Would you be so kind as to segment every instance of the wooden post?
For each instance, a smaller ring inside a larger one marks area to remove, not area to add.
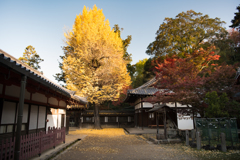
[[[22,75],[21,80],[21,84],[19,100],[18,117],[17,126],[16,139],[15,143],[14,158],[15,160],[19,160],[20,158],[21,139],[21,133],[22,123],[23,113],[24,101],[25,91],[26,85],[27,77],[28,76]]]
[[[138,118],[138,114],[137,112],[136,114],[137,110],[135,110],[135,127],[137,127]]]
[[[226,144],[225,133],[221,133],[221,151],[226,152],[227,151],[226,146]]]
[[[62,134],[63,138],[63,143],[65,143],[65,128],[64,126]]]
[[[156,115],[157,117],[156,116],[157,121],[157,134],[159,134],[159,118],[158,111]]]
[[[143,129],[143,107],[142,98],[140,99],[141,101],[141,111],[142,123],[142,131]]]
[[[199,130],[198,132],[197,130],[196,134],[197,148],[199,151],[201,148],[201,138]]]
[[[195,130],[195,127],[196,129],[195,124],[194,111],[195,110],[192,110],[193,122],[193,127]]]
[[[186,138],[186,144],[188,147],[189,143],[189,131],[187,130],[185,130]]]
[[[191,132],[192,144],[195,140],[195,138],[196,132],[195,134],[195,129],[192,129]]]
[[[164,135],[165,139],[167,139],[166,126],[166,108],[164,106]]]
[[[56,143],[57,135],[55,127],[53,127],[53,147],[55,150]]]
[[[43,132],[40,132],[38,133],[39,137],[39,154],[38,154],[40,158],[42,151],[42,146],[43,148],[42,143]]]

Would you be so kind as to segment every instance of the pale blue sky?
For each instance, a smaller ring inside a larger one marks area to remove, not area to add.
[[[132,41],[127,51],[132,54],[133,64],[145,58],[149,57],[145,52],[147,47],[150,42],[154,41],[155,34],[165,17],[170,17],[174,18],[178,13],[192,9],[193,10],[204,14],[208,14],[211,18],[219,17],[221,20],[226,22],[225,28],[228,29],[237,7],[240,2],[237,0],[203,0],[199,1],[191,0],[150,0],[146,1],[140,0],[123,0],[119,1],[109,0],[78,0],[74,1],[68,0],[14,0],[0,0],[0,48],[18,59],[22,55],[26,46],[31,45],[35,48],[40,57],[44,59],[44,62],[40,63],[41,69],[48,78],[56,82],[53,77],[54,74],[60,72],[58,65],[59,56],[64,54],[60,46],[64,46],[64,37],[63,35],[65,27],[71,29],[76,16],[82,11],[84,5],[90,8],[95,4],[102,9],[105,16],[109,21],[112,28],[116,24],[125,29],[122,33],[122,38],[126,38],[128,35],[132,35]]]

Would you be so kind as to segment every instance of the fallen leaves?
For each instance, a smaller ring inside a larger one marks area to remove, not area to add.
[[[108,128],[100,130],[88,129],[83,129],[75,131],[70,131],[70,134],[76,134],[89,135],[86,137],[75,146],[70,149],[62,155],[58,157],[58,160],[73,159],[120,159],[118,160],[127,159],[173,159],[171,160],[180,159],[188,160],[201,159],[239,159],[240,155],[240,152],[238,151],[231,150],[225,153],[217,151],[213,151],[199,150],[186,146],[182,143],[178,144],[162,144],[156,145],[147,143],[147,137],[152,137],[156,138],[154,134],[144,135],[126,135],[123,129],[117,128]]]

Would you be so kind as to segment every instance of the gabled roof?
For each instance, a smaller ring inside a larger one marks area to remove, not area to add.
[[[130,103],[134,102],[137,98],[142,97],[150,96],[154,95],[158,90],[159,92],[159,89],[153,87],[153,86],[156,82],[157,81],[155,77],[153,78],[139,87],[134,89],[131,89],[127,91],[127,96],[124,101],[125,102],[130,102]]]
[[[25,75],[30,78],[50,88],[55,91],[60,93],[66,96],[76,100],[82,103],[86,104],[87,102],[86,100],[82,99],[83,97],[76,96],[74,91],[69,90],[53,82],[43,75],[44,74],[40,72],[25,64],[11,55],[7,53],[0,49],[0,63],[8,67],[21,74]]]
[[[156,82],[156,78],[155,77],[153,78],[149,81],[145,83],[141,86],[135,89],[131,89],[127,91],[129,92],[126,92],[130,94],[143,95],[152,95],[158,91],[158,89],[151,86]]]

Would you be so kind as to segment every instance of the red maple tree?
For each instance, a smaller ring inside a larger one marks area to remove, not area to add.
[[[176,56],[168,57],[158,64],[156,68],[156,76],[157,82],[153,85],[160,90],[152,97],[143,100],[154,103],[159,102],[165,103],[172,102],[178,102],[182,104],[190,105],[194,108],[201,111],[204,107],[203,99],[206,93],[212,91],[216,91],[221,94],[221,93],[225,92],[229,95],[232,95],[238,89],[234,85],[236,70],[237,65],[233,66],[228,65],[224,64],[220,66],[216,65],[214,61],[218,60],[220,56],[215,54],[213,51],[216,48],[210,47],[205,50],[202,48],[190,54],[186,54],[186,58],[180,58]]]

